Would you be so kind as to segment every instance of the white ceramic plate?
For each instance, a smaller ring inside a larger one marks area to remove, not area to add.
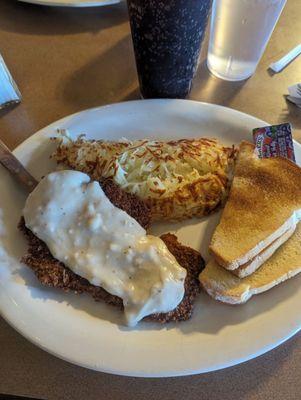
[[[23,2],[41,5],[49,6],[70,7],[92,7],[109,5],[118,3],[121,1],[119,0],[18,0]]]
[[[247,304],[237,307],[220,304],[202,293],[197,301],[193,317],[190,321],[177,324],[160,325],[143,322],[131,330],[120,325],[121,312],[82,295],[65,294],[58,290],[42,288],[28,268],[20,264],[19,260],[26,248],[25,240],[16,228],[25,199],[25,194],[4,170],[0,169],[0,310],[4,318],[23,335],[38,346],[63,359],[95,370],[133,376],[158,377],[192,374],[215,370],[233,365],[255,357],[277,346],[298,331],[301,325],[301,277],[297,277],[265,293],[250,300]],[[51,125],[31,137],[15,150],[15,154],[37,179],[56,167],[48,160],[53,147],[49,140],[57,127],[69,129],[74,136],[84,133],[90,138],[118,139],[123,136],[130,138],[155,138],[166,139],[201,136],[216,137],[226,144],[238,143],[243,139],[251,139],[251,129],[267,123],[248,115],[219,106],[190,101],[174,100],[156,100],[123,103],[89,110],[66,118]],[[191,220],[181,224],[158,225],[152,229],[157,234],[167,231],[175,231],[181,241],[201,251],[206,258],[209,239],[218,219],[218,214],[203,220]],[[295,148],[298,163],[301,159],[301,146],[296,144]]]

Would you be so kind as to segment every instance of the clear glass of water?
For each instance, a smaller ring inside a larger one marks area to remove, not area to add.
[[[233,81],[243,80],[249,78],[254,72],[285,5],[286,0],[214,0],[213,4],[212,13],[208,54],[207,63],[209,70],[215,75],[223,79]]]

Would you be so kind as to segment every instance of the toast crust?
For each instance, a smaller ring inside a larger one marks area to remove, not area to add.
[[[251,260],[287,231],[295,228],[301,214],[301,169],[293,162],[282,157],[259,159],[255,152],[255,145],[244,141],[241,145],[234,173],[234,177],[227,202],[222,214],[221,220],[213,235],[210,246],[210,252],[218,263],[226,269],[234,270]]]
[[[238,269],[231,271],[235,275],[241,278],[243,278],[250,275],[254,272],[266,261],[273,255],[275,251],[293,235],[295,231],[295,228],[292,228],[284,233],[284,234],[274,241],[256,256],[250,261],[245,264],[241,265]]]
[[[294,276],[301,272],[301,223],[299,223],[293,235],[256,271],[251,275],[244,278],[239,278],[219,265],[214,259],[211,259],[199,276],[201,285],[210,296],[219,301],[230,304],[242,304],[249,300],[252,296],[268,290]]]

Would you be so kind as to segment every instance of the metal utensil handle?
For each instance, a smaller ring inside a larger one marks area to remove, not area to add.
[[[0,162],[19,182],[30,191],[34,189],[38,183],[34,177],[28,172],[20,162],[12,153],[4,143],[0,139]]]

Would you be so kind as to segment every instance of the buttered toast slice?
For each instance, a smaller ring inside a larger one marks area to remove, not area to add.
[[[301,205],[301,169],[291,161],[280,157],[259,159],[254,150],[254,145],[243,141],[240,146],[239,153],[234,172],[234,177],[227,202],[223,211],[220,222],[213,235],[210,246],[210,251],[217,263],[229,270],[243,269],[246,264],[253,260],[252,267],[247,272],[252,273],[265,261],[265,257],[257,257],[272,244],[274,245],[268,249],[274,251],[283,243],[279,238],[285,234],[289,238],[289,232],[293,232],[300,217]]]
[[[294,226],[288,230],[268,246],[255,257],[250,261],[242,265],[238,268],[234,270],[231,270],[231,272],[241,278],[251,275],[255,271],[266,261],[272,256],[277,249],[291,237],[295,230],[295,226]]]
[[[248,277],[242,278],[235,276],[230,272],[218,265],[213,258],[201,273],[199,277],[202,286],[210,296],[225,303],[234,304],[240,304],[245,302],[255,295],[265,291],[290,278],[301,272],[301,223],[299,223],[293,235],[274,253],[272,257],[267,260],[258,270]]]
[[[217,208],[223,201],[228,193],[229,177],[232,177],[235,152],[234,147],[224,147],[217,140],[204,138],[186,139],[170,141],[140,140],[131,141],[124,139],[120,141],[86,140],[82,137],[72,141],[64,132],[57,140],[59,145],[53,156],[57,162],[73,169],[87,173],[95,180],[110,178],[123,190],[136,196],[147,203],[150,208],[152,221],[157,220],[179,220],[195,216],[200,217],[208,214]]]

